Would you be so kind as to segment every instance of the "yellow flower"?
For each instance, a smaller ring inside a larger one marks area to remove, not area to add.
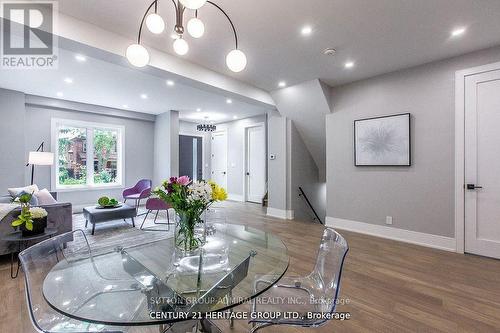
[[[207,182],[209,183],[212,188],[212,200],[217,201],[223,201],[227,200],[227,193],[225,189],[219,186],[214,182],[212,181]]]

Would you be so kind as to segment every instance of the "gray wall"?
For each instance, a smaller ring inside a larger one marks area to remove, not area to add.
[[[4,89],[0,89],[0,154],[1,158],[0,163],[0,195],[7,194],[6,189],[10,187],[16,187],[20,185],[24,185],[24,173],[26,168],[27,156],[25,152],[25,131],[23,127],[25,119],[25,97],[23,93]]]
[[[332,89],[333,114],[327,116],[327,216],[381,225],[385,225],[385,216],[394,216],[393,227],[438,235],[454,237],[454,101],[455,97],[454,90],[455,71],[494,62],[500,61],[500,47],[487,50],[384,75]],[[362,118],[401,113],[410,112],[412,116],[412,167],[354,167],[353,154],[353,120]]]
[[[178,176],[179,164],[179,139],[178,135],[179,131],[179,115],[178,111],[168,111],[156,116],[156,120],[154,126],[154,169],[153,186],[155,187],[160,185],[164,181],[173,176]]]
[[[304,82],[271,92],[271,94],[276,103],[277,108],[281,115],[293,121],[297,129],[317,166],[321,180],[325,182],[326,156],[326,143],[325,116],[331,113],[329,87],[323,83],[318,78],[313,80]]]
[[[245,171],[244,161],[245,143],[245,127],[251,126],[260,123],[264,123],[264,132],[265,134],[266,122],[266,116],[264,115],[257,116],[220,124],[217,125],[217,130],[227,130],[228,153],[227,158],[228,165],[227,168],[228,172],[227,177],[227,190],[229,195],[244,196],[243,179]]]
[[[302,187],[306,195],[319,216],[324,223],[325,218],[326,200],[325,183],[319,183],[319,171],[317,166],[309,151],[303,141],[294,123],[290,122],[289,130],[290,132],[290,148],[291,176],[290,207],[294,212],[294,218],[298,220],[311,221],[315,216],[303,197],[299,197],[299,187]]]
[[[137,120],[71,111],[67,111],[36,107],[27,107],[25,127],[26,139],[26,152],[36,149],[43,140],[47,146],[46,150],[50,150],[51,136],[51,118],[58,118],[119,125],[125,126],[125,161],[124,165],[125,179],[124,187],[133,186],[138,180],[143,178],[152,179],[153,173],[153,135],[154,123],[150,121]],[[95,202],[99,196],[106,195],[121,198],[123,188],[106,190],[101,189],[91,190],[59,192],[59,201],[70,202],[74,205],[83,205]],[[42,188],[50,188],[51,172],[50,167],[36,167],[35,182]],[[29,183],[29,173],[26,169],[25,183]]]
[[[125,126],[125,182],[124,187],[133,185],[139,178],[153,178],[153,135],[154,123],[149,120],[141,120],[138,114],[101,107],[31,96],[15,91],[0,89],[0,155],[2,159],[0,166],[0,193],[5,194],[8,187],[17,187],[29,184],[30,180],[30,168],[25,167],[29,151],[35,150],[41,142],[45,142],[46,151],[50,151],[51,141],[51,118],[57,118],[114,124]],[[98,196],[107,195],[121,198],[122,189],[111,189],[109,190],[90,190],[63,192],[59,193],[59,201],[69,201],[74,205],[83,205],[95,202]],[[40,166],[35,169],[35,182],[42,188],[47,188],[51,191],[51,167]],[[57,107],[42,106],[46,103],[57,105]],[[144,119],[154,119],[145,114]],[[30,104],[26,106],[26,101],[39,105]],[[113,116],[102,115],[111,113]]]
[[[287,189],[289,182],[289,178],[287,166],[287,122],[286,118],[281,116],[277,111],[268,116],[268,194],[268,207],[281,210],[287,210],[288,206],[287,193]],[[269,155],[274,154],[276,158],[273,160],[269,160]]]

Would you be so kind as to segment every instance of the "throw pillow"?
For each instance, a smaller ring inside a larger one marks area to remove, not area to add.
[[[38,200],[37,196],[34,194],[33,194],[30,199],[29,204],[32,206],[38,206],[39,203]],[[18,202],[20,196],[22,196],[24,194],[31,194],[24,191],[22,191],[14,200],[14,202]]]
[[[18,197],[19,196],[21,192],[29,193],[29,194],[33,193],[35,196],[39,190],[38,186],[35,183],[34,185],[24,186],[26,187],[12,188],[8,188],[8,191],[10,195],[13,199]]]
[[[36,194],[37,200],[38,198],[38,203],[40,206],[45,205],[47,205],[56,204],[57,202],[52,196],[48,190],[46,189],[42,189]]]

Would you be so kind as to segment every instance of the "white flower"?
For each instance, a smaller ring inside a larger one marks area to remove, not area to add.
[[[211,185],[205,182],[195,182],[188,186],[190,187],[189,188],[188,201],[190,202],[197,201],[201,201],[205,203],[209,203],[210,200],[212,195],[212,190]]]
[[[38,219],[46,217],[48,214],[46,210],[40,207],[32,207],[31,209],[30,207],[30,212],[33,219]]]

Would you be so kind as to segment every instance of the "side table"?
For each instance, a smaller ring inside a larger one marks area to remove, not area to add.
[[[40,234],[36,235],[29,236],[23,237],[22,232],[18,231],[10,233],[2,237],[2,240],[8,242],[17,242],[17,251],[11,252],[11,261],[10,265],[11,277],[13,279],[17,278],[20,267],[20,261],[18,257],[17,262],[17,269],[14,276],[14,255],[19,253],[23,250],[27,248],[30,242],[38,240],[42,240],[45,238],[50,238],[57,233],[57,228],[46,228],[44,232]]]

